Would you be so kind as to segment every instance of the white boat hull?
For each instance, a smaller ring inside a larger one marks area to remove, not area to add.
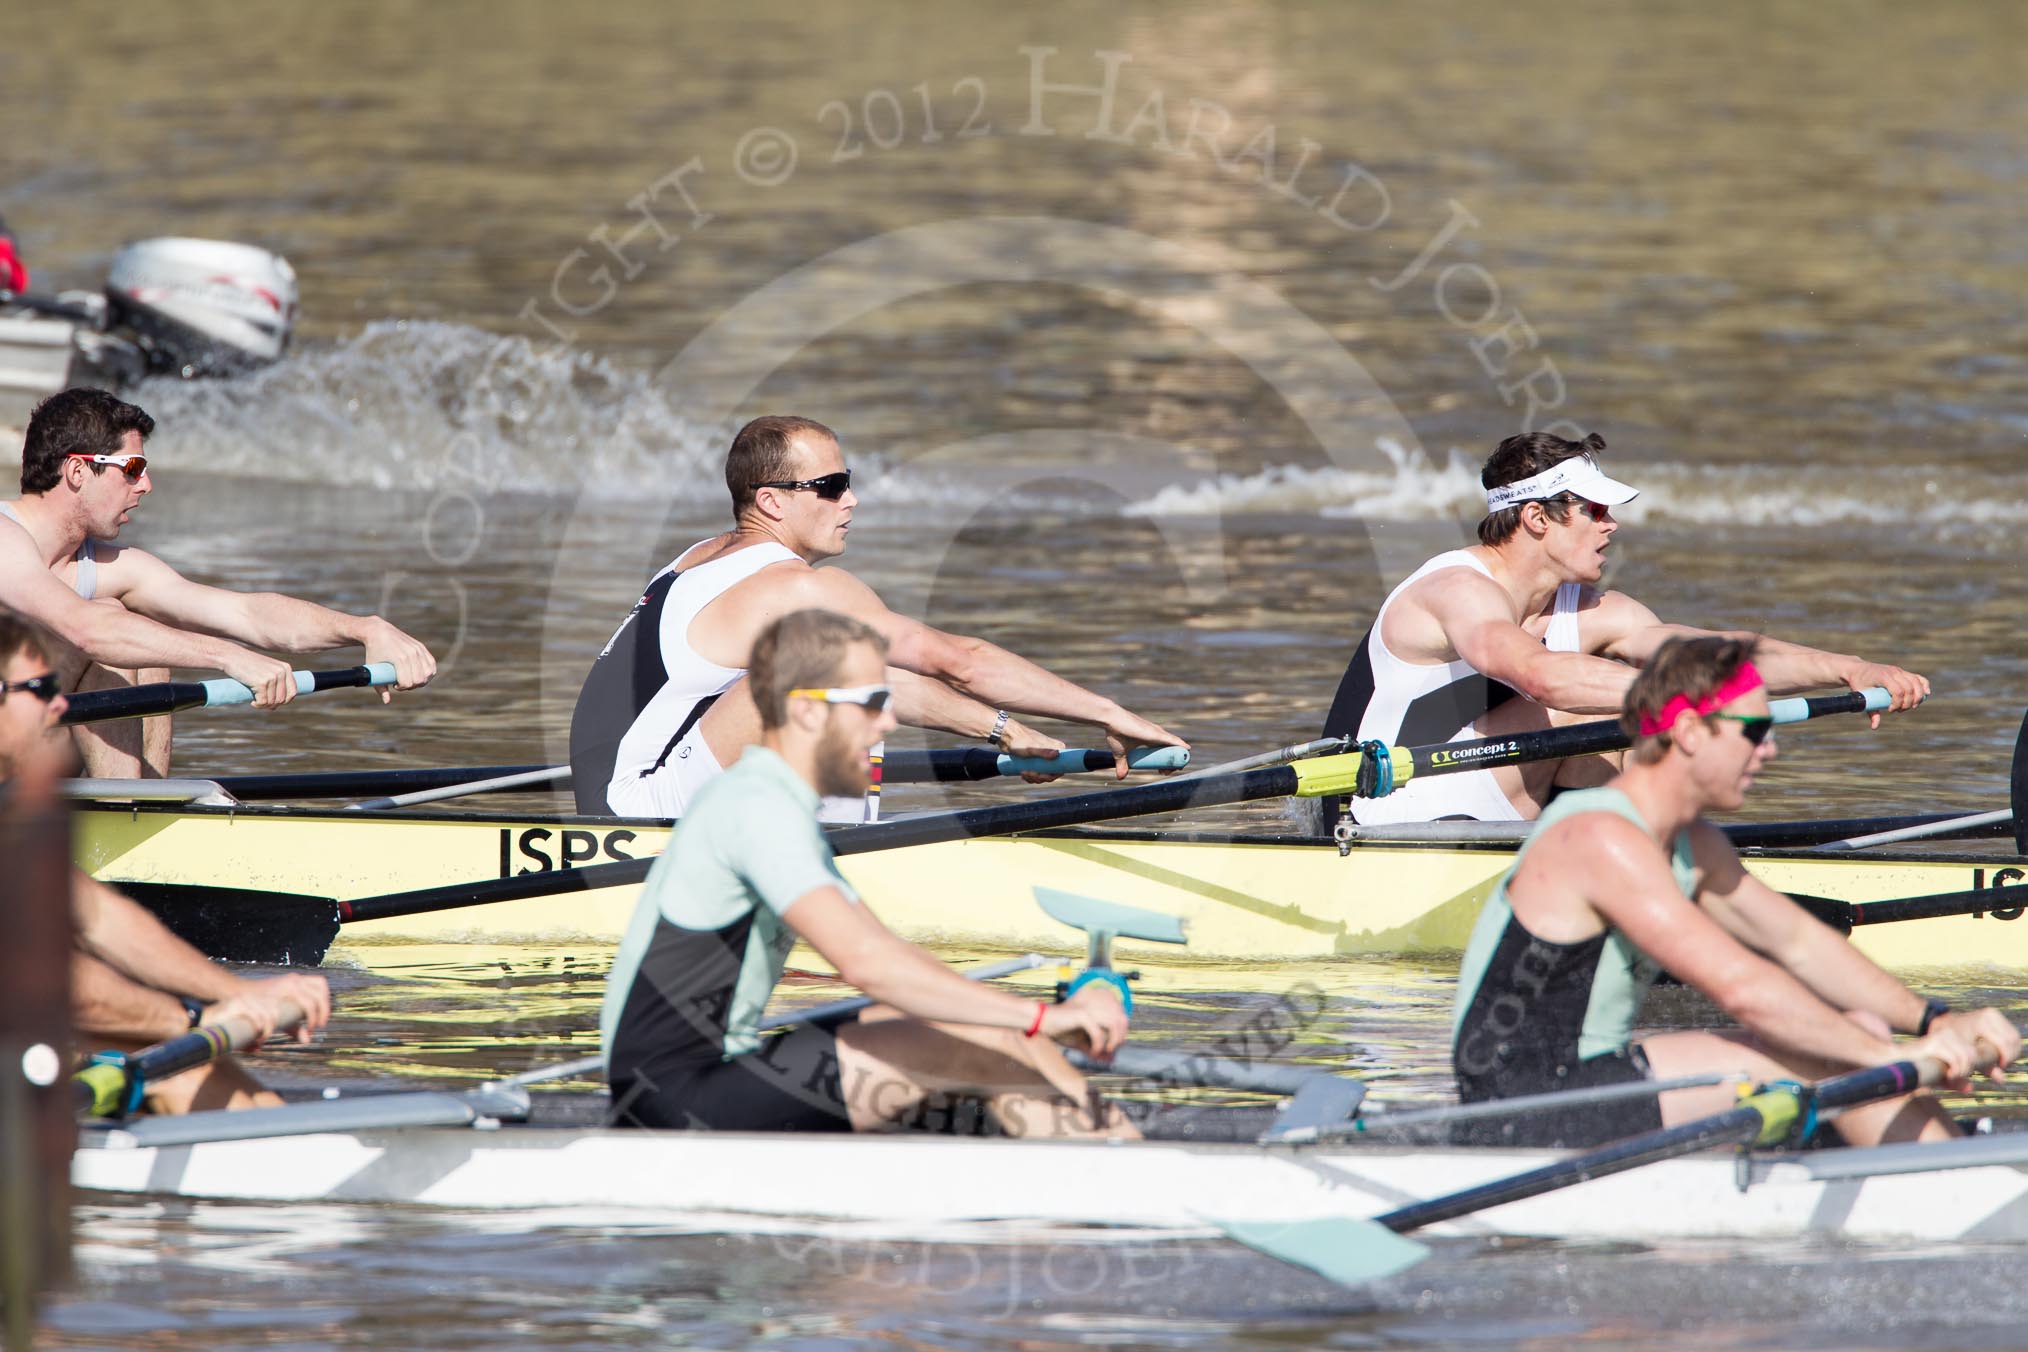
[[[1548,1162],[1551,1152],[1352,1147],[1266,1147],[1226,1144],[1033,1142],[912,1137],[811,1137],[506,1127],[333,1133],[153,1148],[87,1143],[73,1158],[73,1183],[87,1191],[275,1202],[331,1201],[557,1213],[577,1224],[586,1211],[713,1232],[842,1234],[865,1239],[1049,1241],[1204,1237],[1220,1233],[1213,1221],[1256,1224],[1369,1216]],[[1883,1152],[1819,1152],[1755,1157],[1747,1189],[1738,1188],[1734,1155],[1712,1154],[1656,1164],[1489,1210],[1439,1228],[1434,1233],[1600,1240],[1781,1239],[1818,1235],[1852,1239],[2028,1241],[2028,1151],[2017,1136],[1975,1142],[1993,1162],[1853,1178],[1820,1176],[1839,1157]]]

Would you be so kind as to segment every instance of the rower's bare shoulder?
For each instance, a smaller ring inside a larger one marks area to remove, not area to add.
[[[863,609],[870,604],[879,605],[878,597],[868,585],[841,566],[813,567],[799,562],[800,572],[788,582],[813,605],[822,605],[853,613]]]
[[[1653,838],[1621,813],[1601,809],[1576,813],[1558,821],[1545,830],[1541,844],[1549,846],[1554,853],[1579,862],[1587,873],[1597,876],[1603,870],[1617,871],[1636,868],[1650,861],[1650,855],[1659,858]]]
[[[729,531],[699,542],[685,550],[670,566],[679,573],[711,562],[728,552],[737,534]]]
[[[1511,602],[1504,590],[1491,578],[1469,566],[1459,565],[1433,571],[1403,591],[1390,611],[1407,610],[1424,614],[1447,626],[1469,621],[1492,618],[1512,619]]]
[[[4,516],[0,516],[0,578],[12,578],[17,584],[24,579],[51,574],[33,535],[22,525]]]
[[[28,557],[34,558],[36,553],[34,538],[23,524],[4,514],[0,514],[0,558],[11,563],[25,552]]]
[[[1649,607],[1627,593],[1616,590],[1600,590],[1585,585],[1582,589],[1578,610],[1589,620],[1630,630],[1660,623],[1657,617]]]

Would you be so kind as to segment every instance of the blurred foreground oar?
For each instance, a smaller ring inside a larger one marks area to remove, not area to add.
[[[222,677],[199,682],[168,682],[69,695],[61,723],[77,724],[171,713],[188,709],[253,703],[255,695],[252,689],[239,681]],[[331,689],[391,685],[398,680],[392,663],[376,663],[348,668],[313,672],[299,671],[292,672],[297,693],[303,695]]]

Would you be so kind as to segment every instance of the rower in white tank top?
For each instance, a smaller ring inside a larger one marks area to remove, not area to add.
[[[665,681],[631,722],[619,743],[605,797],[614,815],[654,818],[679,818],[700,789],[723,771],[702,734],[701,719],[708,705],[746,675],[745,669],[719,665],[697,653],[689,641],[689,627],[703,609],[737,584],[772,564],[801,560],[791,549],[770,541],[729,553],[691,568],[675,571],[682,555],[651,582],[647,593],[659,603],[657,642]],[[866,798],[822,799],[819,818],[828,822],[866,822],[877,818],[878,778]],[[662,595],[655,596],[664,577],[671,577]]]
[[[77,566],[74,581],[74,587],[80,597],[86,600],[94,599],[96,586],[96,569],[95,542],[87,536],[73,556]],[[0,515],[27,529],[10,503],[0,502]]]
[[[1491,709],[1509,698],[1526,698],[1502,683],[1490,681],[1461,659],[1441,664],[1412,664],[1394,655],[1382,639],[1382,625],[1388,610],[1405,589],[1437,570],[1463,566],[1492,577],[1488,567],[1468,550],[1455,550],[1430,559],[1388,594],[1361,648],[1371,671],[1371,691],[1357,726],[1356,738],[1394,745],[1427,745],[1442,741],[1473,740],[1483,735],[1473,725]],[[1367,825],[1431,821],[1453,816],[1486,821],[1523,820],[1488,769],[1409,780],[1382,799],[1352,798],[1355,820]],[[1559,585],[1543,646],[1554,652],[1580,652],[1578,611],[1585,588],[1575,582]]]

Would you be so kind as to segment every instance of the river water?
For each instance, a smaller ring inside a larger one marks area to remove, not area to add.
[[[1314,735],[1351,646],[1394,579],[1470,535],[1478,459],[1524,425],[1599,431],[1642,496],[1623,513],[1611,579],[1672,620],[1742,627],[1916,667],[1937,684],[1930,705],[1873,733],[1856,724],[1796,730],[1749,815],[1987,808],[2000,803],[2028,675],[2017,542],[2028,519],[2028,146],[2017,60],[2028,18],[2004,5],[1211,5],[911,6],[332,4],[260,12],[202,0],[173,7],[66,5],[10,25],[0,69],[0,204],[42,286],[95,286],[120,243],[153,234],[247,239],[288,255],[303,277],[303,318],[288,362],[232,385],[146,387],[157,485],[129,534],[196,577],[381,611],[434,646],[442,678],[391,708],[340,693],[276,714],[185,719],[178,766],[205,772],[559,760],[577,678],[650,571],[725,517],[716,457],[745,416],[793,409],[836,426],[865,485],[848,563],[900,608],[1027,654],[1190,737],[1202,763]],[[715,1238],[548,1230],[397,1213],[91,1205],[81,1211],[83,1280],[49,1315],[51,1346],[914,1345],[1564,1344],[2011,1345],[2020,1302],[2000,1256],[1944,1252],[1557,1250],[1464,1255],[1395,1285],[1344,1297],[1215,1253],[1188,1279],[1045,1280],[1017,1257],[895,1251],[833,1262]],[[277,1069],[457,1080],[532,1061],[594,1016],[600,953],[428,953],[400,973],[336,971],[346,1006],[326,1045]],[[1318,1049],[1411,1101],[1441,1095],[1445,971],[1358,963],[1320,974],[1348,1012]],[[1152,999],[1151,1036],[1245,1011],[1206,982]],[[2003,976],[1969,968],[1934,987],[2021,1004]]]

